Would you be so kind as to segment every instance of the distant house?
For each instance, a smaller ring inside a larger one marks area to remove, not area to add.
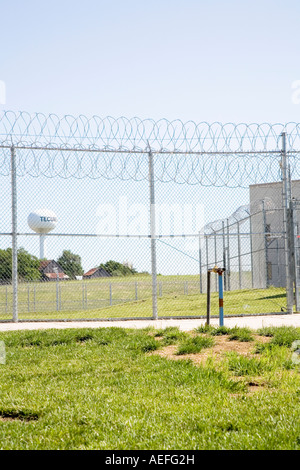
[[[84,274],[83,273],[83,278],[86,279],[91,279],[101,277],[111,277],[110,273],[107,272],[104,268],[100,267],[96,268],[94,268],[89,270],[89,271]]]
[[[66,275],[59,264],[54,260],[43,260],[45,261],[41,261],[39,268],[40,271],[42,276],[42,280],[49,281],[56,281],[57,279],[62,280],[66,280],[70,277]]]

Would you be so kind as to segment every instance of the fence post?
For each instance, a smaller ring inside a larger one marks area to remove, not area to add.
[[[223,302],[223,288],[222,277],[222,273],[224,272],[221,268],[219,271],[218,269],[219,288],[219,325],[222,326],[224,325],[224,319]]]
[[[6,285],[6,300],[5,309],[5,313],[9,312],[8,311],[8,288]]]
[[[210,288],[210,276],[211,272],[208,268],[207,273],[207,310],[206,321],[206,325],[209,325],[210,323]]]
[[[84,280],[82,283],[82,307],[84,310],[85,306],[85,291]]]
[[[222,233],[223,251],[223,265],[225,269],[225,273],[227,272],[226,269],[227,264],[226,261],[226,250],[225,233],[225,225],[223,220],[222,222]],[[224,290],[228,289],[227,288],[227,283],[226,274],[224,274]]]
[[[269,286],[268,264],[268,252],[267,225],[266,213],[265,206],[265,202],[263,199],[262,204],[262,210],[263,224],[264,240],[265,260],[265,276],[266,288],[270,287]]]
[[[109,283],[109,303],[111,307],[112,305],[112,283]]]
[[[30,312],[30,288],[28,284],[27,291],[27,302],[28,312]]]
[[[59,282],[58,275],[57,273],[56,286],[56,310],[59,311]]]
[[[13,322],[18,322],[18,270],[17,247],[17,198],[16,175],[16,155],[14,145],[11,148],[11,188],[12,210],[12,277],[13,299]]]
[[[150,226],[151,248],[151,254],[152,288],[152,307],[153,319],[158,319],[157,298],[157,275],[156,252],[156,246],[155,223],[155,201],[154,178],[154,170],[153,155],[150,149],[148,153],[149,163],[149,176],[150,198]]]
[[[286,147],[286,133],[284,132],[281,134],[282,138],[281,162],[282,176],[282,189],[283,211],[284,240],[285,257],[286,271],[286,281],[287,313],[293,313],[293,280],[291,276],[291,266],[290,239],[290,225],[289,221],[290,199],[290,191],[288,165]]]
[[[230,233],[229,224],[229,220],[227,217],[227,258],[228,256],[227,263],[227,290],[231,291],[231,287],[230,270]]]
[[[298,246],[297,239],[298,235],[297,228],[297,219],[296,212],[297,206],[295,201],[292,201],[291,206],[292,204],[292,232],[293,248],[294,258],[293,256],[294,266],[294,274],[295,302],[295,307],[297,313],[299,310],[299,285],[298,264]]]
[[[239,278],[239,288],[241,291],[242,287],[242,267],[241,250],[241,244],[240,231],[240,227],[239,222],[237,219],[237,224],[238,242],[238,260]]]
[[[34,313],[36,310],[36,284],[34,284]]]
[[[250,237],[250,250],[251,256],[251,286],[253,289],[254,285],[254,277],[253,256],[253,252],[252,229],[252,214],[250,213],[249,219]]]
[[[214,265],[216,266],[218,262],[217,257],[217,242],[216,231],[214,231]],[[218,289],[218,283],[216,277],[215,279],[215,290],[217,293]]]
[[[200,283],[200,293],[201,295],[203,291],[202,286],[202,257],[201,244],[201,240],[200,231],[199,234],[199,267]]]

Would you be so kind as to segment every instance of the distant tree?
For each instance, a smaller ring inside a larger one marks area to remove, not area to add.
[[[75,279],[77,275],[78,276],[79,276],[83,275],[84,271],[81,264],[81,257],[78,255],[73,253],[69,250],[63,250],[63,252],[61,256],[57,259],[58,264],[60,265],[66,275],[68,275],[70,279]]]
[[[40,261],[37,257],[30,254],[21,247],[18,251],[18,273],[21,280],[39,280],[41,277],[41,273],[39,269]]]
[[[128,264],[123,264],[112,260],[108,260],[105,264],[100,264],[99,268],[100,267],[104,269],[112,276],[126,276],[136,274],[137,272],[134,268],[127,265]]]
[[[23,248],[19,248],[17,253],[18,267],[18,276],[19,280],[24,281],[29,281],[40,280],[41,276],[39,269],[40,262],[38,258],[34,256],[29,253]],[[12,279],[12,249],[8,248],[5,250],[0,250],[0,280],[10,282]]]
[[[12,277],[12,250],[13,249],[10,248],[6,249],[1,249],[0,252],[0,278],[2,282],[9,281],[11,281]]]

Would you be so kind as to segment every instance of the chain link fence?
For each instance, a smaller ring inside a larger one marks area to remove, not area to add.
[[[297,284],[298,242],[297,207],[292,211],[292,196],[300,200],[297,181],[289,182],[297,177],[300,135],[298,124],[280,125],[247,125],[192,123],[128,119],[45,116],[38,114],[3,112],[0,118],[0,167],[1,189],[0,262],[0,321],[59,320],[86,320],[179,317],[205,317],[207,298],[207,271],[215,266],[224,268],[224,315],[245,315],[266,313],[291,312],[298,297]],[[218,315],[218,285],[217,276],[211,280],[212,315]],[[31,213],[39,218],[39,227],[48,227],[49,232],[40,233],[37,227],[33,230],[28,218]]]

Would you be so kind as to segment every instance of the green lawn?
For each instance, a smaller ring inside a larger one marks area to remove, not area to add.
[[[19,320],[42,319],[93,319],[116,318],[137,318],[152,317],[152,294],[149,276],[144,278],[132,276],[135,279],[113,279],[111,283],[106,280],[98,281],[89,281],[85,283],[75,282],[61,283],[57,297],[56,283],[44,283],[35,285],[19,285]],[[159,317],[198,316],[206,316],[207,293],[200,294],[198,281],[187,276],[181,280],[159,277],[158,288],[158,313]],[[229,291],[224,291],[224,315],[232,315],[270,313],[284,311],[286,303],[286,294],[285,289],[271,287],[267,289],[248,289]],[[0,320],[12,319],[12,296],[11,287],[0,286]],[[218,292],[211,292],[211,315],[218,315],[219,311]],[[10,303],[8,309],[6,301],[7,297]],[[9,295],[6,289],[10,289]]]
[[[300,338],[300,329],[281,327],[256,332],[269,339],[269,343],[258,343],[252,332],[236,329],[201,329],[189,333],[170,328],[160,331],[150,328],[143,330],[130,330],[119,328],[77,329],[6,332],[0,333],[0,340],[4,342],[6,350],[6,361],[0,365],[1,374],[0,389],[0,450],[17,449],[40,450],[63,449],[164,449],[168,450],[199,449],[245,450],[254,449],[272,450],[281,449],[300,450],[300,368],[292,359],[291,345],[293,341]],[[210,349],[220,334],[227,335],[229,342],[248,341],[252,354],[245,356],[237,353],[225,354],[221,361],[208,361],[197,365],[183,355],[187,351],[195,355]],[[167,345],[171,345],[179,351],[177,360],[168,359],[152,353],[160,351]],[[262,386],[253,387],[256,382]]]

